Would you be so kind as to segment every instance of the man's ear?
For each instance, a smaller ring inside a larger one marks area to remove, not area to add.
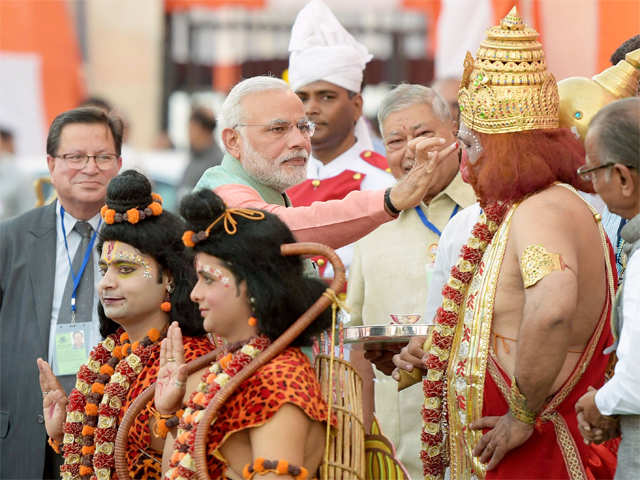
[[[222,140],[226,150],[230,154],[235,158],[238,159],[240,158],[242,140],[237,130],[230,128],[225,128],[222,133]]]
[[[618,173],[620,178],[619,183],[620,181],[621,194],[625,197],[629,198],[632,197],[636,197],[638,194],[637,190],[639,186],[637,182],[638,178],[637,174],[634,174],[630,168],[625,165],[620,164],[616,164],[615,167]]]
[[[47,165],[50,175],[52,174],[55,167],[55,165],[56,159],[52,156],[47,154]]]
[[[351,100],[353,104],[355,111],[355,116],[354,123],[358,121],[358,119],[362,116],[363,106],[363,101],[361,93],[357,93]]]

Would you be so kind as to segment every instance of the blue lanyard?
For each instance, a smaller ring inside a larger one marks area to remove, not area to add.
[[[80,268],[77,274],[74,274],[71,260],[69,250],[64,222],[64,217],[65,211],[63,206],[61,204],[60,210],[62,230],[70,271],[73,281],[73,288],[71,296],[72,325],[75,323],[76,303],[76,295],[77,289],[90,257],[95,240],[102,221],[102,219],[99,220],[98,228],[94,231],[86,251]]]
[[[619,285],[622,281],[624,272],[623,257],[623,249],[624,241],[621,235],[621,231],[627,222],[623,217],[620,222],[619,226],[617,230],[617,242],[615,255],[616,259],[617,268],[619,276]]]
[[[432,223],[428,219],[425,214],[419,206],[414,207],[420,218],[423,224],[433,232],[439,237],[441,236],[441,231]],[[453,218],[459,211],[459,205],[456,205],[449,219]]]

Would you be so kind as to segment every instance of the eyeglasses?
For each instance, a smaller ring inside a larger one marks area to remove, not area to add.
[[[102,154],[90,155],[79,153],[70,153],[57,156],[54,158],[62,158],[70,168],[78,170],[83,169],[87,164],[90,158],[93,158],[98,169],[102,170],[106,170],[114,166],[119,156],[116,154]]]
[[[241,126],[254,126],[265,127],[267,133],[277,138],[285,137],[294,127],[297,127],[301,134],[306,137],[310,137],[314,134],[316,126],[314,122],[307,120],[301,120],[296,123],[294,123],[283,121],[275,121],[267,124],[251,123],[238,123],[233,128]]]
[[[577,169],[576,173],[585,181],[595,181],[595,172],[600,169],[611,167],[619,163],[620,162],[606,162],[606,163],[591,167],[587,165],[583,165],[583,166]],[[622,164],[629,168],[633,169],[635,167],[628,165]]]

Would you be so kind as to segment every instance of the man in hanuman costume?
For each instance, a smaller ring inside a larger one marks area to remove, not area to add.
[[[615,286],[610,250],[598,215],[573,188],[592,192],[592,186],[579,178],[575,170],[584,163],[584,147],[569,129],[558,128],[558,92],[555,78],[547,70],[537,31],[525,26],[515,7],[498,25],[490,29],[474,60],[468,53],[459,95],[461,118],[459,139],[467,149],[468,158],[460,168],[473,187],[484,209],[443,290],[443,303],[436,316],[436,326],[425,344],[423,456],[425,479],[442,479],[448,463],[451,479],[612,478],[616,456],[604,445],[585,445],[578,430],[574,405],[589,386],[602,386],[609,359],[601,351],[612,342],[608,322]]]

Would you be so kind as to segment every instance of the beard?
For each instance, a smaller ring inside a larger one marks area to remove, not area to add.
[[[303,158],[308,161],[308,152],[304,149],[296,150],[285,154],[273,160],[270,160],[266,158],[253,148],[248,139],[242,137],[243,151],[243,159],[242,164],[244,168],[250,175],[261,183],[279,192],[283,192],[289,188],[300,183],[306,179],[306,163],[302,166],[298,166],[282,165],[286,161],[297,158]]]
[[[557,181],[567,183],[582,191],[593,193],[593,188],[590,182],[582,181],[575,170],[584,163],[584,148],[568,129],[549,129],[523,132],[490,135],[478,133],[485,151],[474,165],[467,161],[460,165],[466,181],[472,186],[482,206],[495,202],[516,202],[533,193],[543,190]]]

